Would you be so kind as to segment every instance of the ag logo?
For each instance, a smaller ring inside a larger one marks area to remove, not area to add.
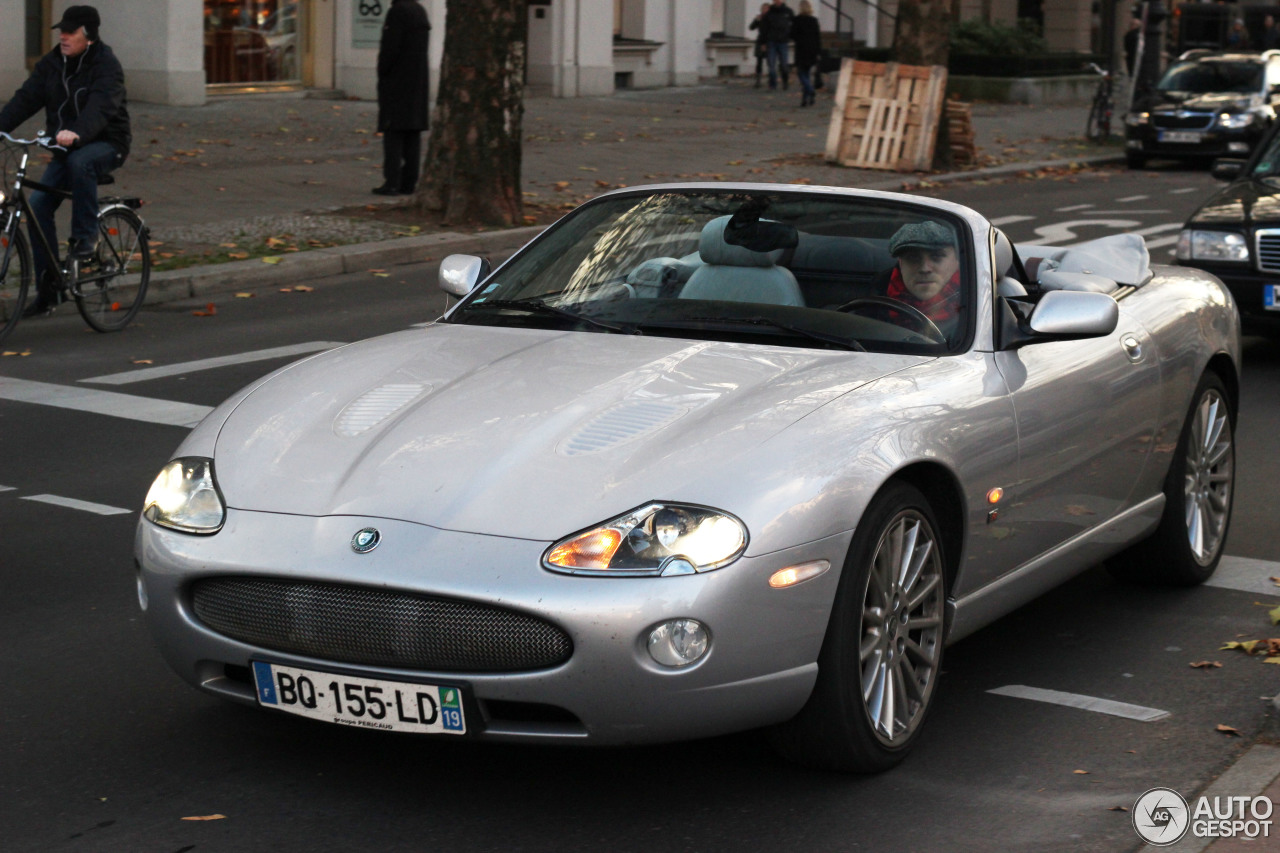
[[[1153,846],[1162,847],[1177,843],[1186,834],[1190,824],[1190,812],[1185,799],[1177,792],[1169,788],[1157,787],[1141,795],[1135,803],[1131,814],[1133,827],[1142,839]]]
[[[376,528],[368,527],[362,529],[355,533],[351,540],[351,546],[354,551],[361,554],[371,552],[380,542],[381,536],[379,531]]]

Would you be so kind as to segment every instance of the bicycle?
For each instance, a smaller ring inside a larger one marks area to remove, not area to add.
[[[151,261],[147,227],[136,211],[143,204],[139,198],[109,196],[100,198],[98,217],[99,240],[95,255],[83,270],[69,252],[61,261],[57,250],[34,217],[24,190],[40,190],[71,199],[70,191],[45,185],[26,176],[32,144],[48,150],[64,150],[42,133],[27,141],[0,131],[0,151],[17,157],[17,165],[12,182],[0,183],[0,214],[5,220],[0,236],[0,341],[4,340],[21,318],[28,295],[35,283],[32,248],[22,223],[30,219],[32,231],[53,263],[48,270],[61,295],[73,298],[82,317],[89,326],[99,332],[119,331],[131,322],[144,302],[150,275]],[[98,180],[100,185],[114,183],[109,174]]]
[[[1111,124],[1114,106],[1113,101],[1113,76],[1110,71],[1102,68],[1095,63],[1091,62],[1084,67],[1101,76],[1095,93],[1086,126],[1086,137],[1093,141],[1106,141],[1111,134]]]

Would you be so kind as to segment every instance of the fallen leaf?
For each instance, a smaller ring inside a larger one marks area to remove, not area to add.
[[[1275,585],[1280,586],[1280,577],[1275,576],[1271,576],[1270,579]]]
[[[238,292],[234,294],[235,298],[239,298],[243,299],[252,298],[256,297],[256,294],[252,292]]]
[[[226,248],[231,249],[238,248],[238,244],[234,243],[222,243],[218,245],[222,248]]]
[[[293,288],[287,287],[283,288],[279,288],[279,292],[284,293],[288,293],[293,292]]]
[[[268,237],[266,241],[266,245],[271,248],[275,248],[287,245],[288,241],[282,238],[274,237]]]
[[[1129,811],[1128,807],[1122,806],[1113,806],[1108,809],[1110,811],[1127,812]]]
[[[1237,737],[1241,736],[1239,732],[1236,728],[1222,724],[1217,724],[1216,730],[1230,736]]]
[[[181,818],[181,820],[188,821],[206,821],[226,819],[226,816],[221,814],[212,814],[214,815],[198,816],[190,816]]]
[[[193,316],[202,317],[214,316],[217,312],[216,305],[211,302],[206,305],[205,310],[201,311],[192,311]]]
[[[1083,769],[1078,769],[1073,771],[1074,774],[1079,775],[1089,775],[1091,771],[1081,770]]]
[[[230,252],[227,257],[234,259],[247,259],[250,255],[246,252]]]
[[[261,258],[263,263],[272,264],[277,264],[281,262],[283,256],[265,256]]]
[[[300,292],[307,293],[311,292],[315,289],[312,286],[298,285],[293,288],[295,292]]]
[[[390,276],[390,274],[385,272],[375,272],[372,274],[376,277],[381,277],[385,278]]]
[[[1269,611],[1267,611],[1273,625],[1280,624],[1280,606],[1277,607]]]
[[[24,357],[29,356],[31,353],[30,349],[25,351],[4,351],[1,356],[6,357],[13,356]]]
[[[138,359],[130,361],[132,364],[139,365],[149,365],[155,363],[150,359]]]
[[[585,166],[578,166],[579,170],[584,171],[588,171],[593,172],[598,171],[598,168],[584,165]]]
[[[1264,659],[1263,663],[1270,664],[1280,664],[1280,656],[1275,657],[1269,657]]]
[[[1202,660],[1200,661],[1189,663],[1192,668],[1208,669],[1206,668],[1221,668],[1222,666],[1221,662],[1215,661]]]

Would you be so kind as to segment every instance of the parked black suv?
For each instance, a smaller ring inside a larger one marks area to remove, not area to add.
[[[1214,52],[1199,50],[1185,52],[1159,79],[1155,91],[1137,103],[1126,117],[1126,158],[1130,168],[1142,168],[1150,158],[1204,159],[1247,156],[1277,116],[1272,100],[1280,100],[1280,51],[1267,51],[1260,54]]]
[[[1213,164],[1213,176],[1232,182],[1204,202],[1188,219],[1179,235],[1176,251],[1176,263],[1206,270],[1221,279],[1232,293],[1237,303],[1245,331],[1280,333],[1280,123],[1275,123],[1248,160],[1220,159]]]

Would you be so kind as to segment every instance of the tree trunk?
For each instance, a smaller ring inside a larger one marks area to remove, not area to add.
[[[948,0],[900,0],[893,45],[894,58],[901,63],[911,65],[947,65],[949,58],[949,35],[952,17]],[[944,107],[938,122],[938,133],[935,145],[933,165],[935,169],[948,169],[952,164],[949,137],[949,130]]]
[[[441,212],[447,222],[509,226],[522,223],[521,163],[527,0],[448,0],[441,78],[423,169],[423,178],[415,203],[420,209]]]

